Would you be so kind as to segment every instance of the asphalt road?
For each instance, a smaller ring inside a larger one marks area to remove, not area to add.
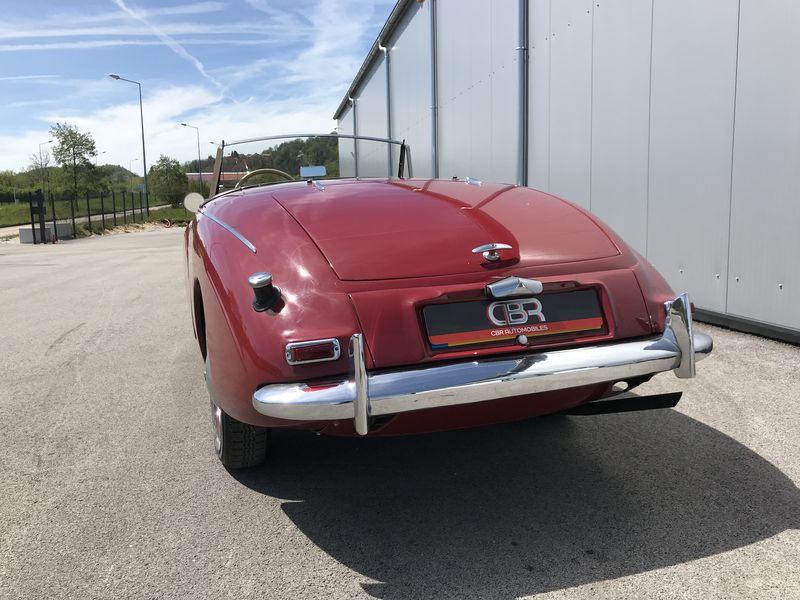
[[[294,432],[276,433],[271,460],[264,468],[243,473],[227,473],[213,454],[201,359],[191,332],[183,281],[180,229],[121,234],[45,246],[0,244],[0,598],[503,598],[540,595],[551,598],[800,598],[800,348],[704,325],[717,341],[714,355],[699,365],[699,378],[686,382],[661,374],[642,391],[686,391],[678,409],[589,417],[557,417],[466,431],[398,439],[335,439]]]

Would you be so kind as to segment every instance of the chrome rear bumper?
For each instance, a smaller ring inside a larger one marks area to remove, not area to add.
[[[304,421],[354,419],[355,430],[363,436],[369,431],[369,417],[440,407],[473,403],[508,397],[565,389],[607,382],[621,381],[671,370],[681,379],[695,376],[695,362],[712,353],[713,341],[708,335],[693,332],[691,310],[687,294],[682,294],[666,305],[667,317],[664,334],[660,337],[577,348],[485,358],[446,364],[433,364],[412,369],[370,372],[366,370],[363,334],[354,334],[351,339],[352,376],[331,385],[315,386],[304,383],[273,384],[257,389],[252,398],[253,406],[259,413],[280,419]]]

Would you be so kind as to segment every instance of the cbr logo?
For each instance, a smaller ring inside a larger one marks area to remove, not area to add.
[[[521,300],[495,302],[489,305],[487,311],[487,315],[490,321],[498,326],[522,324],[527,323],[529,317],[537,316],[539,323],[547,321],[542,311],[540,300],[533,298]]]

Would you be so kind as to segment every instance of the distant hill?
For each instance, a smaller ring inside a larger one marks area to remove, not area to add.
[[[57,197],[63,196],[71,191],[71,185],[65,172],[59,167],[49,167],[43,172],[37,169],[32,169],[16,173],[11,171],[0,171],[0,203],[14,202],[14,197],[26,197],[28,192],[41,188]],[[143,181],[141,177],[118,165],[106,165],[90,166],[81,177],[81,189],[87,189],[93,192],[106,192],[127,190],[139,185]]]

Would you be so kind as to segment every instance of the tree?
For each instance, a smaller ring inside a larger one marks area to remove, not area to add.
[[[49,152],[46,148],[41,154],[37,153],[31,154],[30,157],[31,162],[29,168],[30,171],[34,171],[39,174],[40,186],[44,192],[45,186],[45,182],[49,177],[49,169],[53,163]]]
[[[91,158],[97,155],[95,142],[90,133],[80,133],[76,126],[58,123],[50,129],[52,136],[57,140],[53,150],[53,154],[56,161],[71,175],[73,198],[77,198],[79,190],[78,181],[80,172],[85,174],[93,168]]]
[[[155,199],[164,202],[177,206],[181,203],[188,189],[188,179],[180,163],[176,160],[162,154],[159,159],[149,170],[148,174],[150,179],[149,184],[151,193]]]

